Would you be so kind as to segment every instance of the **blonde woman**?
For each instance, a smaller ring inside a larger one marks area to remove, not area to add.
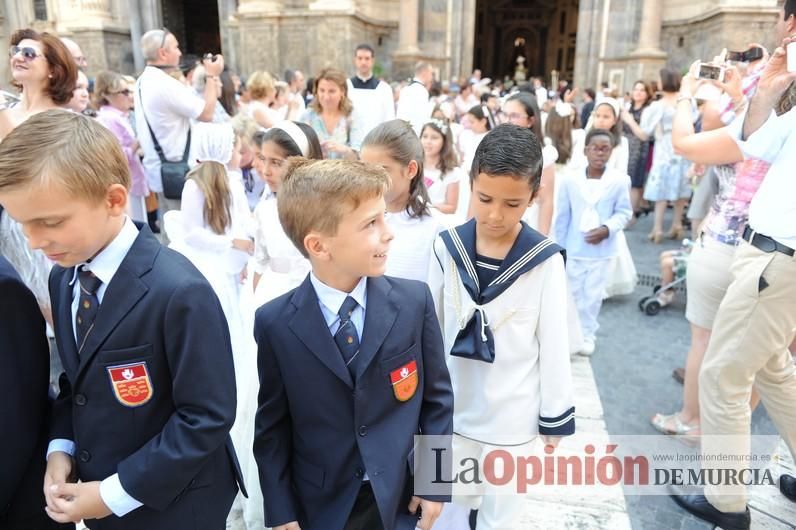
[[[247,107],[247,112],[257,123],[261,127],[265,129],[269,129],[282,120],[278,112],[270,106],[275,102],[276,93],[275,82],[273,78],[269,73],[262,71],[256,71],[249,78],[247,82],[247,88],[250,94],[251,100]]]
[[[363,137],[355,128],[355,123],[351,118],[353,107],[352,103],[347,94],[347,81],[343,72],[333,68],[328,68],[321,71],[315,80],[314,89],[314,97],[307,111],[301,120],[311,126],[315,131],[321,144],[325,158],[334,159],[357,159],[360,146],[351,140]]]

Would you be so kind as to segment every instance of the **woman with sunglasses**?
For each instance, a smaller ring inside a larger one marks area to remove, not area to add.
[[[104,71],[98,74],[95,80],[95,104],[98,108],[97,119],[117,137],[126,155],[131,174],[131,185],[129,201],[129,214],[134,221],[148,222],[145,199],[149,192],[146,176],[139,155],[140,145],[133,131],[129,116],[129,112],[133,105],[133,91],[120,73]]]
[[[39,33],[32,29],[21,29],[12,34],[9,51],[10,66],[12,73],[12,84],[21,91],[19,102],[5,105],[0,112],[0,140],[18,125],[34,114],[47,110],[64,106],[72,99],[74,90],[77,85],[78,71],[76,63],[63,43],[54,35],[47,33]]]

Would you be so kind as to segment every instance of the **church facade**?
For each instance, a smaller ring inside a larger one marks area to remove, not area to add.
[[[279,75],[287,68],[300,68],[309,77],[328,64],[352,70],[353,50],[358,43],[368,43],[376,49],[377,73],[389,79],[407,78],[418,59],[433,63],[441,79],[467,75],[476,67],[490,78],[542,76],[550,83],[556,79],[572,80],[577,87],[597,87],[603,81],[620,91],[627,90],[636,79],[654,80],[663,65],[682,71],[695,59],[711,59],[723,48],[745,50],[750,42],[761,42],[771,48],[770,35],[778,13],[777,0],[6,0],[0,4],[3,31],[7,40],[14,28],[31,26],[69,36],[79,42],[89,60],[89,75],[106,68],[132,74],[141,70],[144,64],[137,43],[144,31],[165,26],[177,36],[184,53],[223,52],[228,64],[241,74],[264,68]],[[8,68],[5,64],[4,80],[8,80]]]

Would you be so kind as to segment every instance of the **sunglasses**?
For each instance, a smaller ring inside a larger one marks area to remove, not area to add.
[[[129,96],[132,95],[132,91],[129,89],[125,89],[115,92],[111,92],[111,95],[121,94],[125,96]]]
[[[159,48],[164,48],[168,35],[171,33],[166,27],[162,27],[161,30],[163,33],[163,35]]]
[[[31,47],[21,47],[14,45],[9,48],[9,58],[12,58],[18,54],[21,54],[25,62],[30,62],[43,55],[38,53],[37,50]]]

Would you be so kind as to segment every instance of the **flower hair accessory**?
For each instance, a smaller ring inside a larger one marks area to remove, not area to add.
[[[434,126],[438,129],[445,135],[448,133],[449,126],[442,120],[434,118],[428,121],[427,124],[430,124]]]
[[[556,103],[554,108],[556,113],[561,117],[568,117],[572,115],[573,111],[572,106],[568,104],[561,100],[558,100]]]

